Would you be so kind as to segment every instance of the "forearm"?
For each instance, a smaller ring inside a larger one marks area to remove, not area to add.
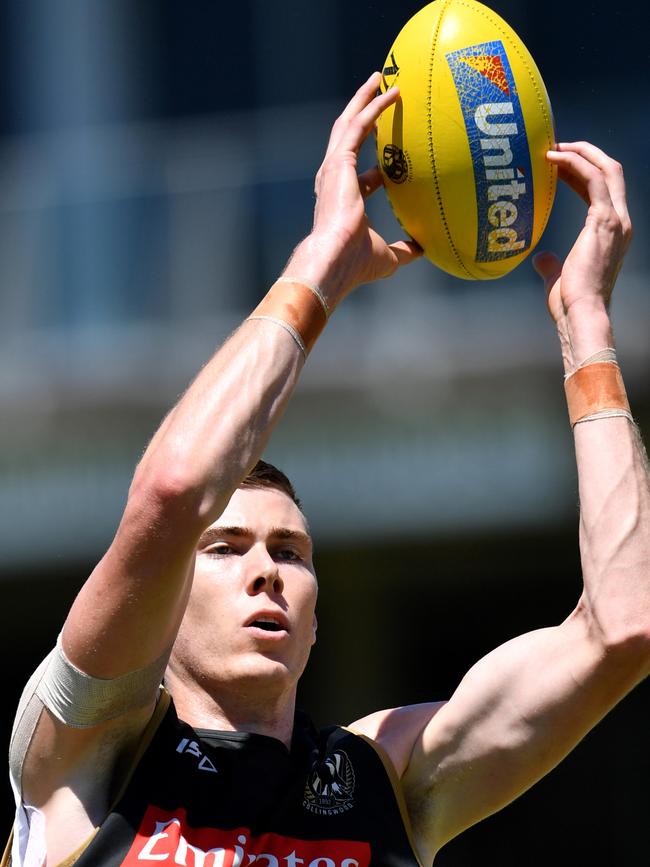
[[[219,515],[230,496],[261,453],[296,384],[304,360],[292,336],[275,323],[255,321],[246,323],[206,366],[153,439],[137,471],[132,491],[149,490],[152,482],[163,492],[162,501],[176,501],[175,491],[180,491],[190,507],[181,513],[195,515],[206,526]],[[381,174],[377,169],[357,176],[357,154],[382,111],[399,97],[395,88],[377,96],[379,75],[374,73],[355,95],[333,127],[325,158],[316,178],[316,203],[313,231],[295,250],[284,276],[320,287],[326,316],[355,286],[391,275],[401,265],[416,260],[422,251],[412,242],[402,240],[388,245],[368,224],[363,199],[381,186]]]
[[[650,642],[650,479],[646,454],[637,428],[627,417],[620,416],[577,423],[574,428],[580,502],[580,548],[585,587],[583,600],[597,634],[607,647],[643,644],[646,648]],[[575,311],[568,324],[572,350],[568,357],[569,363],[576,367],[600,350],[614,345],[611,327],[605,310]]]
[[[634,424],[623,417],[602,419],[576,426],[575,439],[580,491],[580,546],[586,597],[600,627],[612,643],[640,637],[650,641],[650,496],[648,466],[639,434]]]
[[[297,383],[305,358],[290,334],[272,321],[246,320],[209,361],[165,420],[147,448],[135,475],[132,492],[158,491],[164,498],[184,500],[188,507],[188,519],[206,526],[220,514],[232,493],[261,454]]]
[[[302,320],[313,338],[350,287],[343,282],[332,249],[323,249],[317,238],[309,236],[296,248],[282,278],[317,287],[316,293],[305,286],[296,294],[287,282],[280,282],[254,312],[272,316],[276,321],[255,318],[246,320],[209,361],[162,424],[148,447],[135,475],[132,492],[143,492],[145,498],[152,487],[161,493],[163,501],[180,501],[184,517],[205,527],[218,517],[235,489],[259,458],[297,383],[306,355],[300,328],[285,327],[281,324],[296,306],[303,306]]]

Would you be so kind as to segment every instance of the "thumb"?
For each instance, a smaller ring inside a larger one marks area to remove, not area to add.
[[[358,175],[358,179],[360,191],[364,199],[368,198],[373,193],[383,185],[383,180],[380,169],[376,166],[371,168]]]
[[[547,292],[550,290],[560,276],[562,269],[562,263],[558,257],[552,252],[545,251],[537,254],[533,257],[532,264],[536,271],[543,280]]]
[[[390,250],[394,253],[397,259],[398,266],[402,266],[410,263],[423,256],[423,250],[416,242],[401,240],[388,245]]]

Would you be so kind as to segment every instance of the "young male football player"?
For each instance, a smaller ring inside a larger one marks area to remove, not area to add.
[[[18,806],[11,853],[5,859],[15,867],[159,864],[246,867],[256,861],[268,867],[355,867],[429,864],[446,841],[515,798],[558,763],[611,707],[648,673],[650,666],[650,498],[647,461],[625,397],[608,314],[609,297],[631,235],[621,166],[587,142],[560,145],[547,157],[589,206],[585,225],[564,264],[548,253],[536,258],[560,338],[577,459],[581,508],[580,535],[585,588],[575,608],[561,624],[518,637],[491,653],[467,674],[449,701],[379,711],[346,727],[318,732],[295,711],[295,692],[316,635],[316,585],[309,528],[287,478],[258,459],[290,398],[310,349],[338,304],[358,285],[391,275],[421,252],[408,240],[387,244],[368,224],[363,201],[382,183],[377,168],[357,176],[357,153],[382,110],[399,97],[394,89],[377,97],[377,73],[360,88],[335,124],[317,180],[313,231],[296,248],[283,274],[256,309],[206,365],[160,426],[135,472],[123,517],[110,548],[80,591],[67,617],[59,641],[27,686],[17,716],[11,744],[11,773]]]

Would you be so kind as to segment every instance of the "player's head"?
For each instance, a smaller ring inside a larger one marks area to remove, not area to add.
[[[305,666],[315,638],[317,586],[312,559],[312,544],[308,526],[292,484],[283,472],[261,461],[236,490],[221,516],[203,533],[198,545],[193,588],[170,662],[169,682],[173,692],[173,683],[190,679],[212,692],[237,690],[256,695],[262,701],[275,695],[292,692]]]

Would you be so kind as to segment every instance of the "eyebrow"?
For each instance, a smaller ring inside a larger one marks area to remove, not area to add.
[[[254,531],[250,528],[243,526],[213,526],[206,529],[199,538],[198,547],[202,548],[222,537],[232,537],[251,538],[255,536]],[[269,532],[267,538],[285,541],[292,541],[298,544],[305,545],[311,549],[312,543],[311,537],[306,533],[297,530],[293,530],[283,527],[272,527]]]

